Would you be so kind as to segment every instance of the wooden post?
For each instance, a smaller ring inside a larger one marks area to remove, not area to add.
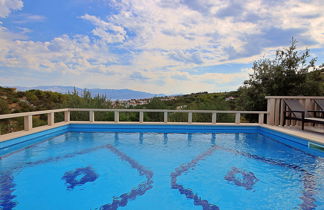
[[[287,122],[284,122],[284,113],[285,115],[284,111],[285,107],[285,103],[284,103],[283,99],[280,99],[280,126],[282,126]]]
[[[305,101],[305,110],[306,110],[305,114],[305,118],[310,117],[309,112],[308,114],[307,110],[313,110],[314,107],[312,105],[311,100],[310,98],[306,98]],[[311,123],[306,123],[305,122],[306,126],[309,126],[313,124]]]
[[[32,129],[33,128],[33,124],[32,115],[27,115],[29,116],[24,116],[24,130],[28,131]]]
[[[114,119],[115,123],[118,123],[119,121],[119,113],[120,112],[116,111],[114,113]]]
[[[90,122],[94,122],[95,120],[95,118],[94,111],[90,110],[89,113],[89,118]]]
[[[216,124],[217,119],[217,115],[214,111],[212,114],[212,124]]]
[[[267,105],[267,111],[268,113],[267,116],[268,114],[267,119],[267,124],[272,125],[274,125],[275,111],[275,99],[271,98],[269,100],[268,98]]]
[[[48,116],[48,126],[53,126],[55,122],[54,117],[54,112],[51,112],[47,114]]]
[[[235,116],[235,122],[236,124],[240,124],[240,113],[236,113]]]
[[[144,119],[144,113],[141,111],[139,114],[139,122],[142,123],[143,123]]]
[[[280,99],[276,99],[275,102],[274,114],[275,116],[275,123],[274,123],[277,127],[280,123]]]
[[[192,112],[189,112],[188,115],[188,123],[191,124],[192,122]]]
[[[164,123],[167,123],[168,121],[168,112],[164,112]]]
[[[70,111],[65,111],[64,114],[64,120],[65,122],[69,122],[70,120]]]

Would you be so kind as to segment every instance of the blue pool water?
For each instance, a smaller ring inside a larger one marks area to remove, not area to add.
[[[219,130],[197,128],[192,130],[185,127],[161,127],[153,129],[139,128],[109,128],[73,126],[63,130],[29,139],[20,139],[21,143],[13,141],[11,146],[7,143],[2,145],[2,156],[0,160],[0,209],[40,209],[44,210],[73,209],[167,209],[183,210],[196,209],[324,209],[324,159],[301,144],[298,139],[293,143],[288,140],[278,139],[269,131],[262,132],[256,128],[246,129],[241,128],[232,130],[228,128]]]

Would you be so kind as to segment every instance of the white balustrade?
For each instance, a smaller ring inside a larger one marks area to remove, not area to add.
[[[89,112],[89,123],[95,123],[95,112],[114,112],[114,121],[112,122],[119,123],[120,121],[120,112],[135,112],[139,113],[139,123],[144,123],[144,113],[163,113],[163,123],[168,123],[168,113],[188,113],[188,124],[193,124],[193,113],[207,113],[211,114],[212,118],[210,124],[217,124],[217,114],[235,114],[235,123],[240,125],[241,114],[258,114],[258,123],[263,125],[264,121],[264,115],[268,113],[264,111],[236,111],[214,110],[170,110],[148,109],[101,109],[79,108],[67,108],[65,109],[60,109],[50,110],[31,112],[11,114],[0,115],[0,119],[7,119],[20,117],[24,117],[24,130],[28,131],[33,129],[33,115],[47,114],[48,118],[48,126],[50,127],[55,125],[55,113],[60,112],[64,112],[64,123],[69,123],[74,122],[70,120],[71,112]]]

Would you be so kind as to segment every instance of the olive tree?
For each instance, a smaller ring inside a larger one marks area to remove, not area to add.
[[[307,49],[303,51],[298,51],[296,45],[297,44],[296,40],[292,39],[291,44],[288,48],[277,50],[275,56],[272,58],[263,58],[253,63],[253,73],[249,75],[249,79],[245,81],[243,86],[239,88],[240,96],[238,102],[238,106],[246,110],[266,110],[266,103],[265,96],[277,96],[320,95],[324,95],[324,75],[324,65],[316,66],[316,58],[311,58],[310,51]]]

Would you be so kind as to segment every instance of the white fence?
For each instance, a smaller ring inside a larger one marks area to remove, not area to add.
[[[156,109],[101,109],[79,108],[68,108],[64,109],[60,109],[30,112],[11,114],[0,115],[0,119],[8,119],[20,117],[24,117],[24,130],[28,131],[33,128],[33,122],[32,117],[35,115],[48,114],[48,126],[53,126],[55,123],[55,117],[54,113],[63,112],[64,114],[64,120],[66,123],[73,122],[70,119],[71,112],[89,112],[89,123],[95,123],[95,112],[114,112],[114,119],[113,123],[119,123],[120,118],[119,115],[122,112],[135,112],[139,113],[139,123],[144,123],[144,113],[164,113],[163,118],[163,123],[168,123],[168,113],[188,113],[188,124],[194,123],[192,117],[193,113],[204,113],[211,114],[211,124],[217,124],[217,114],[231,114],[235,115],[235,123],[240,125],[241,121],[241,114],[254,114],[258,115],[258,123],[263,125],[264,121],[264,115],[268,113],[264,111],[230,111],[208,110],[166,110],[160,109],[162,110]],[[99,122],[104,122],[103,120]],[[109,120],[105,122],[110,122]]]

